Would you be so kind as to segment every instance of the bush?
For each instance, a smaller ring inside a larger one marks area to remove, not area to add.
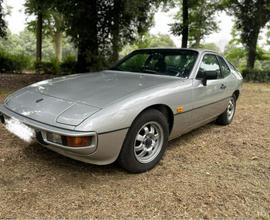
[[[270,82],[270,70],[261,70],[251,69],[247,69],[242,71],[243,78],[247,81],[260,82]]]
[[[50,60],[52,61],[47,62],[43,62],[35,63],[35,68],[38,73],[45,74],[56,74],[60,73],[60,63],[55,59]]]
[[[67,56],[60,65],[60,69],[61,73],[66,74],[72,74],[76,73],[76,63],[77,65],[76,58],[73,56]]]
[[[0,51],[0,72],[3,73],[21,73],[26,70],[28,70],[30,69],[32,65],[32,61],[31,57],[20,54],[12,54],[2,51]]]
[[[59,62],[55,59],[50,60],[52,61],[47,62],[35,63],[35,67],[36,71],[42,74],[72,74],[76,73],[76,67],[77,61],[76,63],[76,58],[72,56],[67,56],[62,63]]]

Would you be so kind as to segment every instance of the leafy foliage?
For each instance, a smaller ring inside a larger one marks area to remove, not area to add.
[[[30,56],[32,59],[35,57],[35,53],[36,49],[35,42],[36,41],[34,33],[30,31],[26,30],[24,30],[24,31],[18,34],[12,34],[9,30],[7,33],[7,38],[5,39],[0,39],[0,50],[7,51],[11,51],[13,55],[14,54],[22,54],[26,56]],[[55,58],[55,54],[53,45],[50,37],[45,36],[43,39],[42,52],[44,61],[47,62]],[[73,44],[70,42],[70,38],[64,36],[63,41],[63,58],[66,59],[66,57],[73,56],[73,58],[76,54],[76,51]]]
[[[0,50],[0,72],[3,73],[21,73],[31,67],[31,58],[22,54],[11,54],[5,51]]]
[[[220,48],[214,43],[204,43],[206,44],[201,44],[197,47],[200,48],[207,49],[213,51],[218,52],[216,53],[221,53]]]
[[[247,51],[243,45],[241,41],[239,30],[234,27],[232,31],[232,38],[228,45],[226,47],[224,53],[225,57],[239,69],[242,70],[246,69],[247,63],[247,58],[248,54]],[[270,53],[258,46],[256,48],[256,61],[254,65],[256,70],[264,70],[269,69],[270,63]]]
[[[6,37],[6,22],[4,20],[4,14],[5,16],[4,11],[2,4],[3,4],[3,0],[0,0],[0,38]]]
[[[229,14],[234,16],[236,18],[235,23],[236,21],[236,28],[240,31],[241,41],[246,48],[248,53],[247,64],[247,68],[254,68],[256,57],[256,50],[259,34],[261,30],[267,23],[270,19],[270,0],[223,0],[223,5]]]
[[[42,60],[42,52],[43,26],[43,18],[45,17],[48,10],[51,6],[51,2],[50,0],[46,1],[38,0],[28,0],[25,2],[26,12],[27,14],[31,15],[33,14],[37,16],[36,23],[36,47],[36,62],[41,62]]]
[[[122,50],[120,54],[121,54],[122,57],[128,54],[134,50],[140,49],[143,48],[147,48],[164,47],[162,48],[171,47],[176,47],[175,44],[169,35],[161,34],[156,35],[152,35],[148,33],[144,34],[145,35],[140,36],[131,44],[126,45]]]
[[[188,19],[189,29],[189,36],[188,40],[191,47],[199,47],[200,44],[204,37],[218,30],[218,24],[215,18],[215,14],[218,6],[217,1],[209,0],[200,0],[196,1],[192,0],[188,1],[189,13]],[[173,34],[180,37],[183,33],[184,24],[182,16],[182,0],[175,1],[177,5],[180,9],[174,18],[177,21],[171,25],[171,30]]]
[[[131,44],[126,45],[121,52],[121,56],[127,55],[129,53],[137,49],[146,48],[155,48],[159,47],[168,48],[172,48],[176,47],[175,43],[173,41],[170,37],[169,35],[160,34],[156,35],[152,35],[148,33],[145,33],[145,34],[141,36]]]
[[[55,52],[55,57],[59,63],[62,59],[62,48],[64,33],[65,29],[64,18],[62,14],[58,12],[58,11],[52,3],[50,6],[48,5],[43,9],[42,14],[43,14],[42,19],[42,32],[43,38],[46,37],[50,37],[53,44]],[[28,24],[27,28],[34,33],[38,32],[37,31],[38,26],[37,25],[37,21],[29,21]],[[38,13],[34,10],[38,10],[31,4],[30,3],[34,1],[32,0],[27,2],[26,6],[29,14],[33,14]]]
[[[268,70],[264,70],[250,69],[246,69],[242,71],[243,78],[247,81],[260,82],[270,82],[270,69]]]
[[[78,70],[83,71],[98,69],[101,65],[104,66],[113,58],[113,60],[117,59],[118,51],[122,48],[124,43],[132,42],[138,34],[145,32],[148,29],[152,22],[154,7],[157,2],[162,2],[159,0],[136,0],[132,1],[124,0],[117,0],[85,1],[72,0],[62,1],[56,1],[60,13],[64,14],[66,23],[67,31],[78,48]]]

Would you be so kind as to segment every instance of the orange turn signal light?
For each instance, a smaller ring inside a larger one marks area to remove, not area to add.
[[[64,138],[66,139],[66,145],[70,147],[83,147],[90,146],[91,144],[91,138],[90,136],[74,137],[68,136]]]
[[[177,113],[181,113],[184,112],[184,107],[182,106],[178,106],[177,109]]]

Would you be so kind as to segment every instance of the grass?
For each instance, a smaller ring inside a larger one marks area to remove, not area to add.
[[[131,218],[162,219],[186,218],[259,219],[270,219],[270,122],[270,84],[244,84],[233,123],[227,127],[218,126],[212,123],[170,142],[166,155],[158,166],[149,172],[138,175],[131,175],[120,169],[115,165],[103,166],[95,166],[75,161],[59,155],[44,148],[37,144],[27,145],[9,133],[0,125],[0,218],[118,218]]]

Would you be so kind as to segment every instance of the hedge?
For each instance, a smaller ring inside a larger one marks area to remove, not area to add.
[[[72,74],[76,72],[75,70],[76,68],[76,61],[75,57],[71,56],[64,58],[63,62],[59,62],[55,59],[50,60],[52,61],[46,62],[35,63],[35,68],[39,73],[48,74]]]
[[[251,69],[247,69],[242,71],[242,75],[245,80],[245,81],[260,82],[270,82],[270,70],[261,70]]]
[[[32,61],[31,57],[20,54],[11,54],[0,50],[0,73],[21,73],[26,70],[30,69],[32,65]]]

